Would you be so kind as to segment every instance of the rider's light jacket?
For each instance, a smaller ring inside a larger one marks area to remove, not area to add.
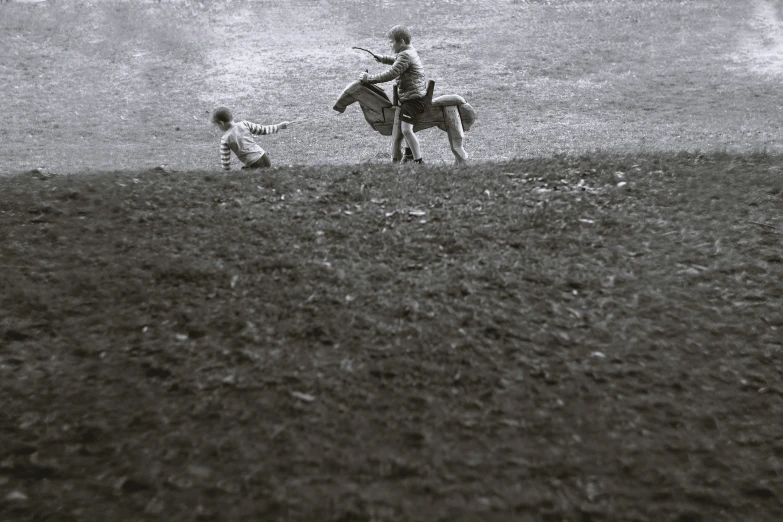
[[[369,83],[384,83],[397,77],[398,93],[400,101],[422,98],[426,95],[426,84],[422,64],[417,52],[411,45],[407,45],[395,55],[385,55],[378,58],[381,63],[392,65],[390,69],[378,75],[371,75],[367,78]]]

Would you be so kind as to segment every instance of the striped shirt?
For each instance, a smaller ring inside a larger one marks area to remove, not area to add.
[[[407,45],[395,56],[387,55],[381,56],[379,61],[383,63],[393,65],[389,70],[377,75],[370,75],[367,80],[370,83],[383,83],[391,80],[397,78],[399,100],[403,101],[411,99],[422,98],[426,95],[426,87],[422,64],[417,52],[412,46]]]
[[[249,165],[257,161],[264,155],[265,151],[255,142],[254,135],[263,135],[277,133],[279,129],[277,125],[260,125],[247,121],[242,121],[233,125],[222,137],[220,143],[220,155],[223,170],[230,170],[230,165],[231,151],[233,151],[237,157],[244,165]]]

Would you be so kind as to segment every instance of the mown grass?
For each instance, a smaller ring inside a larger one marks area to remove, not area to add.
[[[745,41],[754,34],[752,4],[725,0],[673,2],[658,0],[523,2],[518,1],[396,2],[261,2],[139,2],[118,1],[2,5],[0,43],[6,51],[0,58],[0,90],[8,95],[4,121],[0,125],[0,173],[8,174],[44,166],[57,173],[143,169],[165,164],[179,171],[218,169],[217,133],[207,122],[208,111],[218,104],[230,105],[241,118],[267,123],[306,117],[311,121],[262,141],[277,165],[380,163],[388,161],[388,140],[372,132],[355,106],[339,118],[330,109],[345,86],[364,70],[381,71],[378,65],[350,47],[356,45],[384,51],[386,30],[395,23],[409,24],[430,77],[436,80],[436,94],[460,93],[477,109],[479,120],[467,136],[467,150],[476,161],[491,161],[565,153],[582,154],[602,149],[618,153],[692,150],[742,152],[761,150],[780,151],[778,77],[758,73]],[[427,159],[436,164],[452,162],[445,134],[434,129],[421,134]]]
[[[281,168],[263,174],[121,172],[39,179],[28,174],[2,180],[0,311],[2,413],[0,486],[27,494],[30,502],[3,501],[4,519],[56,516],[74,519],[138,519],[142,517],[283,520],[780,520],[780,444],[774,419],[781,416],[782,268],[779,155],[683,154],[564,156],[453,169],[433,167],[416,171],[383,166]]]

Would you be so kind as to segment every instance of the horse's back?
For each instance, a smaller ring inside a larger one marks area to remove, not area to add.
[[[443,95],[432,99],[432,107],[442,107],[454,105],[460,106],[466,103],[465,99],[459,95],[452,94],[448,95]]]

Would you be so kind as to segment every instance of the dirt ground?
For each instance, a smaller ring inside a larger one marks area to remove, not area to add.
[[[781,360],[783,277],[780,156],[679,155],[532,160],[460,169],[397,170],[393,167],[278,168],[265,175],[145,172],[67,176],[23,175],[1,180],[0,251],[4,266],[0,281],[0,519],[6,521],[59,520],[468,521],[780,521],[783,462]]]

